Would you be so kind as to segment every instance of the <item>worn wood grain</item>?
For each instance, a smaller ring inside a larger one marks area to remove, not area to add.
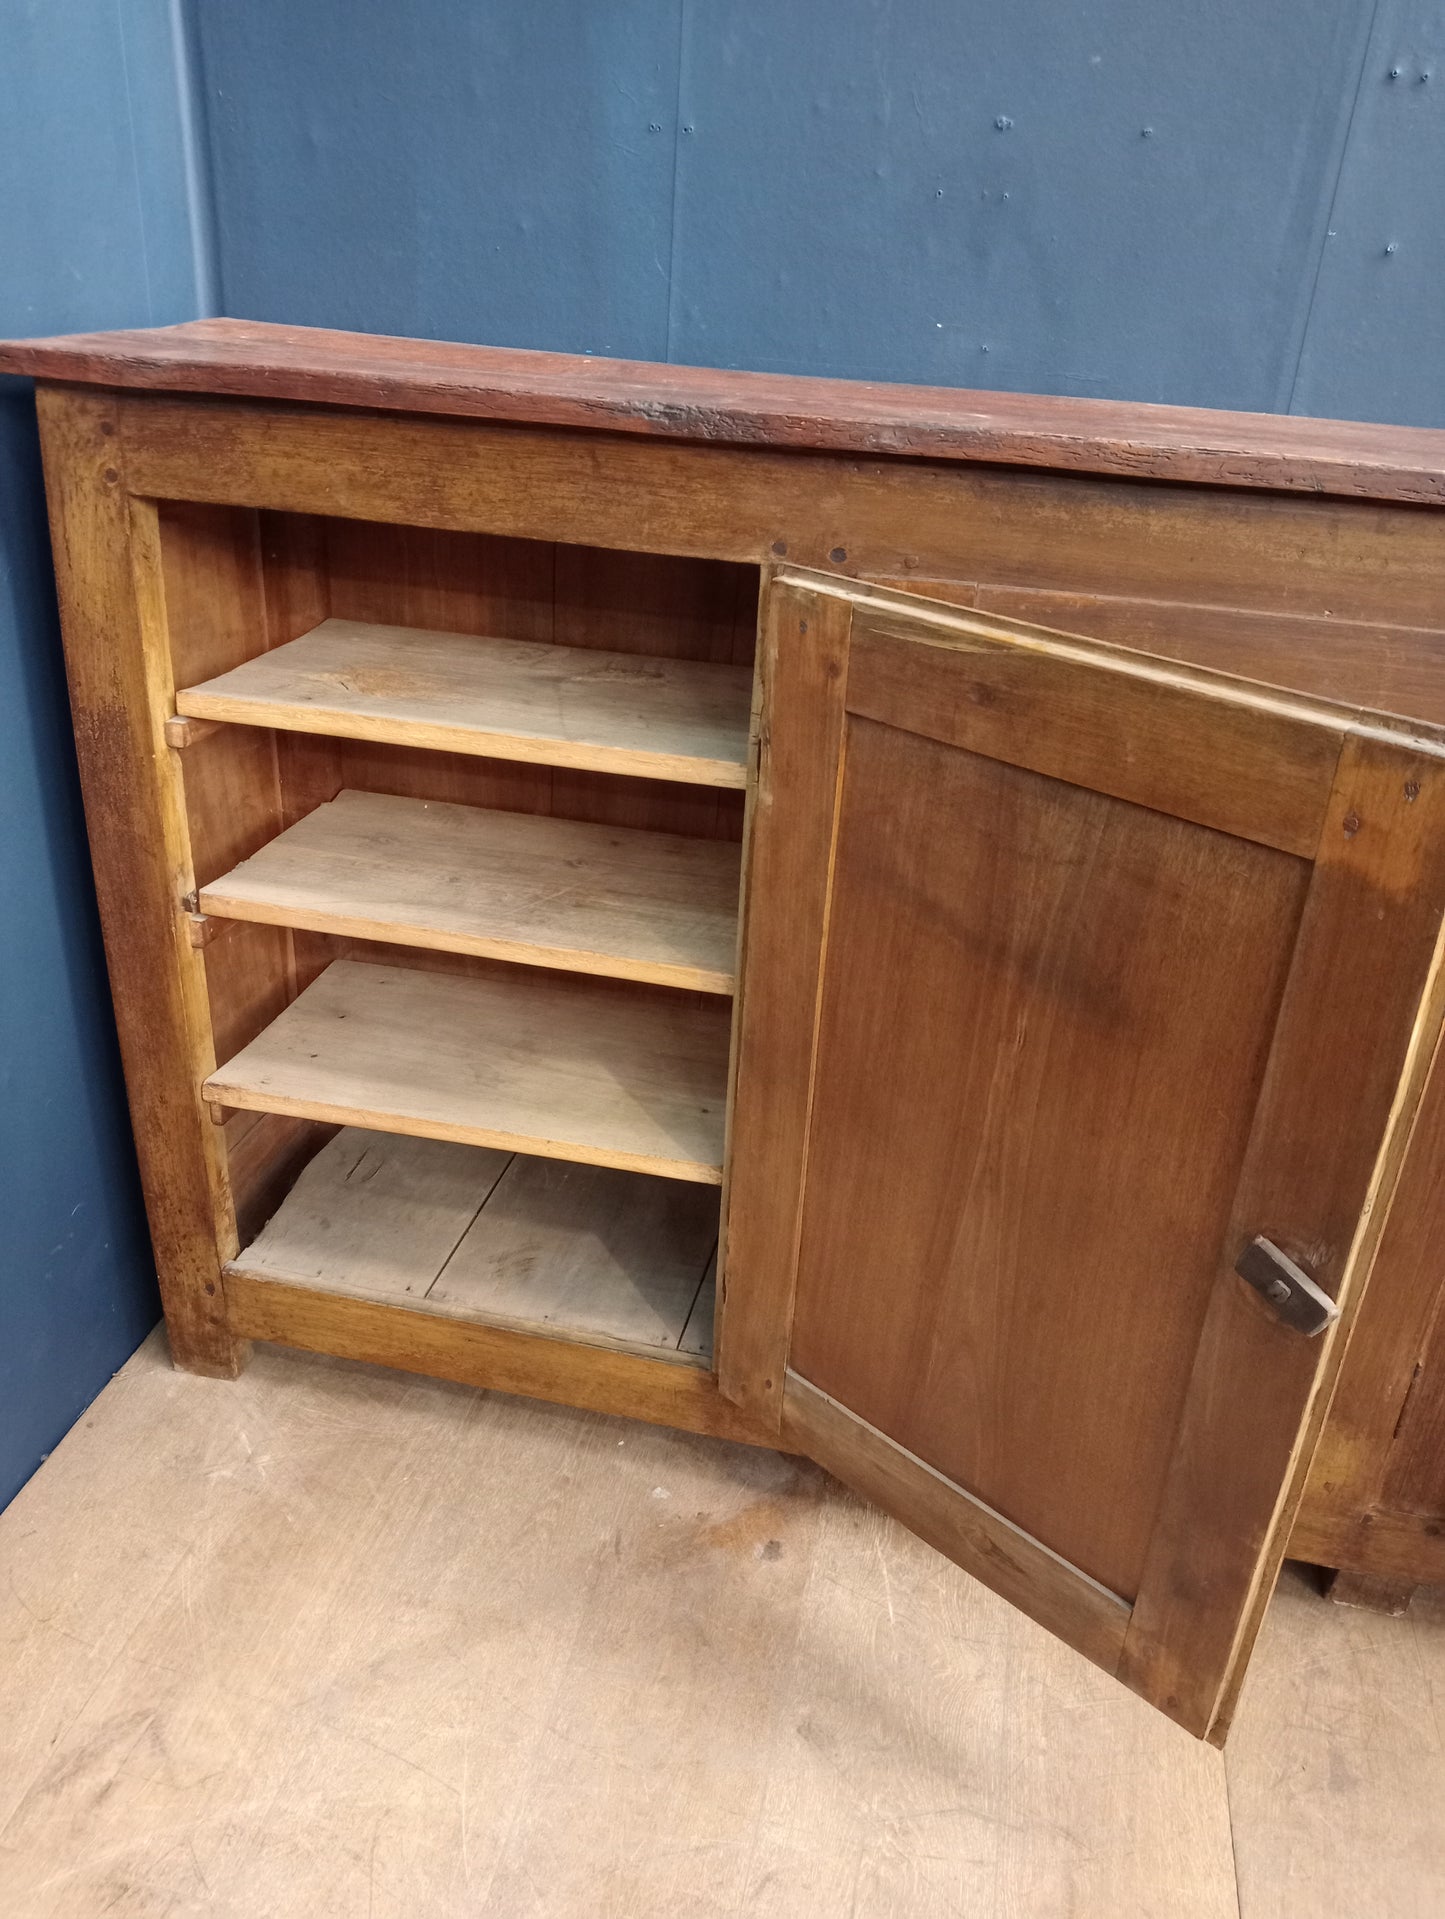
[[[148,1216],[173,1349],[179,1365],[233,1377],[245,1353],[226,1322],[218,1268],[234,1247],[234,1226],[221,1146],[198,1101],[199,1080],[213,1063],[201,955],[186,944],[181,925],[184,899],[194,886],[187,827],[172,754],[163,737],[169,685],[155,509],[127,499],[122,436],[113,403],[100,394],[57,392],[40,395],[42,435],[68,675],[97,890]]]
[[[1315,717],[1299,707],[1148,665],[1137,656],[1058,641],[963,615],[938,621],[921,640],[909,611],[900,617],[882,602],[855,610],[848,699],[850,712],[1105,794],[1288,852],[1311,856],[1318,841],[1329,776],[1338,755],[1339,714]],[[949,651],[948,671],[942,674],[933,649]],[[1080,664],[1099,668],[1080,684]]]
[[[562,1336],[651,1351],[685,1351],[684,1334],[717,1240],[717,1196],[699,1185],[597,1167],[518,1156],[513,1160],[451,1253],[426,1298],[438,1309]]]
[[[251,1241],[282,1200],[307,1162],[328,1141],[334,1129],[324,1124],[290,1116],[247,1111],[229,1114],[222,1129],[228,1177],[235,1209],[238,1243],[243,1245]]]
[[[773,1446],[778,1436],[718,1394],[715,1376],[705,1366],[670,1353],[651,1356],[364,1299],[256,1279],[238,1271],[226,1275],[226,1294],[234,1327],[248,1337],[534,1399],[753,1444]]]
[[[228,1270],[255,1278],[408,1303],[422,1301],[512,1159],[503,1151],[343,1127],[305,1166],[273,1216],[233,1260]]]
[[[783,1437],[794,1449],[814,1459],[1109,1673],[1118,1665],[1130,1617],[1129,1603],[1097,1582],[1081,1576],[1079,1570],[981,1500],[790,1370],[784,1392]]]
[[[158,496],[273,509],[755,564],[776,561],[871,578],[1008,583],[1427,627],[1437,624],[1445,578],[1445,525],[1435,515],[1381,503],[1245,493],[910,461],[848,460],[822,454],[650,443],[623,435],[265,404],[131,395],[122,399],[136,487]]]
[[[464,633],[497,633],[512,639],[750,667],[757,595],[757,569],[723,562],[402,525],[327,518],[302,522],[317,530],[330,612],[364,622]],[[559,815],[617,825],[738,838],[743,793],[506,761],[336,742],[351,783],[422,797]],[[262,519],[290,525],[289,515],[267,515]],[[303,736],[289,735],[293,751]]]
[[[346,790],[199,892],[202,911],[221,916],[412,945],[719,993],[733,988],[740,856],[729,843]]]
[[[1436,1322],[1398,1420],[1396,1444],[1392,1447],[1383,1482],[1381,1504],[1404,1514],[1416,1514],[1440,1544],[1445,1545],[1445,1378],[1445,1329],[1441,1307],[1437,1306]]]
[[[721,1273],[718,1366],[723,1391],[762,1421],[780,1419],[815,1047],[815,1019],[829,898],[835,789],[841,766],[842,704],[851,610],[845,603],[822,601],[781,581],[765,589],[759,665],[761,730],[747,850],[744,918],[735,1019],[736,1053]]]
[[[1436,627],[1390,625],[1388,584],[1381,583],[1375,619],[1258,611],[1231,605],[1202,605],[1183,599],[1137,599],[1116,595],[995,584],[968,588],[969,605],[1072,634],[1083,634],[1309,695],[1445,724],[1445,634]]]
[[[772,704],[771,744],[812,742],[815,792],[825,793],[830,903],[797,999],[775,1010],[770,1039],[811,1027],[814,1064],[778,1092],[807,1140],[794,1280],[773,1281],[772,1334],[795,1370],[837,1405],[1027,1532],[1069,1566],[1082,1605],[1088,1576],[1133,1603],[1120,1676],[1195,1732],[1220,1738],[1285,1540],[1342,1347],[1289,1335],[1231,1272],[1238,1247],[1263,1230],[1333,1289],[1369,1273],[1441,1016],[1437,944],[1445,887],[1443,752],[1411,730],[1302,701],[1266,704],[1319,729],[1335,750],[1304,756],[1293,773],[1325,820],[1318,858],[1304,861],[1161,810],[1113,799],[1109,768],[1067,785],[1033,772],[1035,727],[985,722],[987,759],[954,744],[973,659],[945,642],[964,616],[900,603],[889,608],[889,644],[913,629],[931,696],[874,719],[867,640],[841,664],[848,695],[821,749],[812,713]],[[866,634],[879,594],[786,572],[778,580],[800,607],[847,603]],[[1080,641],[1066,650],[1079,684],[1118,672],[1154,684],[1159,668]],[[1181,679],[1200,701],[1258,711],[1257,689],[1189,671]],[[735,1159],[730,1210],[767,1189],[768,1168]],[[1157,754],[1187,762],[1192,744],[1161,715]],[[1019,653],[1062,668],[1064,655],[1042,635],[1019,634]],[[1095,823],[1098,856],[1069,836],[1099,808],[1120,818]],[[1132,1272],[1136,1294],[1110,1333],[1110,1302]],[[754,862],[788,828],[760,815]],[[969,844],[998,852],[994,867],[967,868]],[[1185,1037],[1205,1050],[1190,1062],[1164,1058]],[[1044,726],[1070,712],[1066,674]],[[746,966],[743,1019],[762,974]],[[1040,795],[1052,797],[1061,817],[1036,820]],[[1046,1468],[1037,1445],[1059,1421]]]
[[[717,1198],[694,1184],[344,1127],[307,1166],[264,1231],[227,1266],[228,1275],[380,1300],[541,1334],[650,1351],[693,1351],[683,1341],[717,1237]]]
[[[1332,1603],[1378,1613],[1388,1617],[1402,1617],[1408,1611],[1416,1590],[1415,1582],[1388,1579],[1375,1576],[1336,1570],[1327,1574],[1321,1588]]]
[[[1315,1525],[1309,1518],[1290,1530],[1290,1554],[1327,1566],[1338,1566],[1374,1576],[1445,1585],[1445,1523],[1438,1506],[1426,1507],[1411,1510],[1391,1510],[1381,1503],[1334,1511],[1326,1524]],[[1431,1463],[1438,1467],[1438,1453]]]
[[[0,343],[0,371],[118,387],[270,398],[591,427],[655,437],[985,461],[1241,487],[1271,487],[1431,502],[1445,500],[1445,434],[1439,430],[1143,404],[707,369],[427,341],[221,318],[168,327]]]
[[[845,743],[789,1364],[807,1379],[1127,1600],[1139,1584],[1295,935],[1308,869],[1289,856],[866,719],[851,719]]]
[[[1388,1577],[1403,1572],[1417,1579],[1445,1577],[1445,1477],[1445,1376],[1440,1339],[1442,1291],[1436,1254],[1445,1203],[1439,1168],[1445,1155],[1445,1074],[1437,1059],[1372,1276],[1368,1298],[1352,1336],[1291,1535],[1291,1551],[1301,1559]],[[1445,644],[1429,629],[1294,616],[1042,589],[935,582],[922,590],[966,606],[1021,618],[1323,695],[1439,722],[1445,717]]]
[[[165,503],[158,508],[159,564],[164,595],[164,632],[160,643],[168,657],[163,702],[172,698],[174,687],[236,667],[265,644],[267,629],[257,515],[253,512]],[[216,727],[186,741],[171,764],[183,795],[193,879],[200,886],[261,847],[286,824],[275,735],[258,729]],[[298,982],[293,941],[284,929],[218,929],[220,940],[206,955],[205,976],[215,1051],[222,1058],[250,1040],[293,998]]]
[[[1413,755],[1396,744],[1351,734],[1345,742],[1238,1189],[1220,1252],[1221,1279],[1211,1296],[1121,1673],[1193,1728],[1222,1740],[1300,1501],[1310,1461],[1388,1214],[1445,1011],[1440,942],[1445,892],[1445,765],[1438,753]],[[1284,1247],[1341,1306],[1341,1318],[1317,1342],[1295,1338],[1230,1271],[1238,1250],[1260,1231]]]
[[[1442,1294],[1439,1249],[1445,1229],[1445,1058],[1437,1052],[1371,1276],[1367,1303],[1348,1345],[1292,1533],[1292,1552],[1299,1558],[1363,1572],[1373,1571],[1368,1552],[1385,1537],[1360,1523],[1383,1508],[1418,1513],[1424,1574],[1429,1568],[1429,1543],[1424,1534],[1429,1516],[1445,1519],[1445,1445],[1415,1442],[1417,1434],[1428,1434],[1431,1410],[1445,1404],[1445,1355],[1439,1343]],[[1445,1568],[1444,1529],[1434,1558]]]
[[[243,1381],[224,1389],[170,1371],[153,1343],[120,1375],[1,1519],[0,1905],[29,1919],[113,1912],[303,1912],[319,1919],[524,1912],[532,1919],[746,1913],[759,1919],[956,1919],[960,1911],[1237,1919],[1224,1765],[885,1516],[815,1469],[773,1454],[263,1346]],[[1307,1842],[1315,1825],[1351,1885],[1431,1889],[1429,1775],[1387,1822],[1342,1747],[1390,1738],[1419,1766],[1429,1705],[1414,1666],[1381,1640],[1361,1686],[1336,1613],[1312,1598],[1323,1631],[1293,1613],[1276,1662],[1295,1687],[1260,1725],[1259,1770],[1237,1785],[1233,1818],[1252,1862],[1294,1882],[1289,1906],[1259,1905],[1249,1919],[1299,1919],[1332,1884]],[[1328,1752],[1302,1741],[1301,1718],[1323,1683],[1340,1739]],[[1296,1808],[1270,1771],[1314,1758],[1310,1802]]]
[[[338,959],[258,1039],[206,1079],[204,1096],[220,1104],[556,1157],[715,1184],[721,1181],[729,1010],[726,1003],[625,995],[609,986],[564,976],[534,976],[511,970],[468,976]]]
[[[288,644],[256,656],[221,676],[179,689],[176,709],[186,715],[291,731],[314,732],[557,766],[724,786],[744,785],[750,673],[741,668],[353,622],[333,618]]]

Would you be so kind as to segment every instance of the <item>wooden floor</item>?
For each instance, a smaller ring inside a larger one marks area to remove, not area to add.
[[[266,1349],[234,1386],[175,1374],[152,1340],[115,1381],[0,1520],[0,1910],[9,1918],[425,1919],[429,1917],[905,1919],[1216,1919],[1412,1919],[1445,1912],[1445,1598],[1427,1595],[1401,1620],[1334,1608],[1292,1567],[1272,1612],[1227,1756],[1197,1744],[815,1470],[770,1454]]]

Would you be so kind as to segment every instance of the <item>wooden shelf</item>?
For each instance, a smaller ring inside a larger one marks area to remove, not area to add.
[[[461,1145],[345,1128],[309,1163],[269,1224],[226,1271],[233,1276],[402,1305],[454,1318],[707,1363],[711,1351],[711,1269],[718,1232],[718,1197],[695,1185],[598,1167],[543,1160]]]
[[[721,1184],[730,1007],[726,1000],[694,1004],[668,994],[638,994],[593,981],[515,973],[477,977],[341,959],[334,962],[257,1038],[204,1084],[205,1097],[223,1106],[277,1112],[429,1138],[469,1143],[713,1184]]]
[[[449,750],[461,753],[723,787],[745,786],[752,671],[742,667],[329,619],[304,635],[177,695],[177,710],[183,716]]]
[[[348,790],[319,808],[199,894],[203,913],[720,993],[733,990],[741,852],[736,844]]]

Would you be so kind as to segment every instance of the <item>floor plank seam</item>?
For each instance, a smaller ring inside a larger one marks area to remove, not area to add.
[[[471,1231],[505,1175],[518,1156],[512,1152],[507,1157],[470,1218],[436,1272],[422,1297],[428,1299],[445,1274],[461,1245]]]

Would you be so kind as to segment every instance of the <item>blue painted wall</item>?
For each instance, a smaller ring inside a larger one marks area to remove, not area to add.
[[[203,86],[216,193],[220,294],[225,310],[254,317],[682,361],[1445,423],[1445,220],[1445,13],[1427,0],[1195,0],[1187,7],[1134,0],[760,0],[408,0],[198,0]]]
[[[1423,0],[1380,0],[1353,108],[1294,394],[1294,411],[1434,425],[1445,424],[1445,21],[1445,9]]]
[[[55,616],[33,409],[27,383],[0,380],[0,1504],[5,1503],[154,1323],[159,1312],[126,1118],[85,847]],[[179,90],[171,11],[165,0],[101,7],[84,0],[0,0],[0,334],[170,321],[194,314],[200,297],[193,244],[185,98]]]
[[[0,0],[0,333],[166,322],[203,312],[702,363],[1445,423],[1445,17],[1434,0],[1192,0],[1010,0],[338,0]],[[28,389],[0,382],[0,1342],[0,1502],[10,1494],[151,1324],[156,1308],[109,1020],[70,749]]]

